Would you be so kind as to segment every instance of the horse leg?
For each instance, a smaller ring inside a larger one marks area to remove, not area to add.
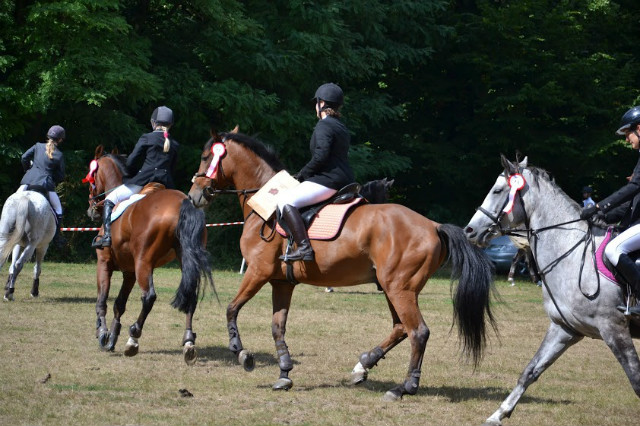
[[[14,294],[16,275],[14,272],[15,270],[15,265],[16,261],[19,257],[21,248],[19,245],[15,245],[12,250],[10,267],[9,268],[9,273],[5,287],[5,291],[4,298],[5,301],[14,301]],[[6,258],[3,262],[6,262]]]
[[[251,264],[244,276],[237,294],[228,306],[226,314],[227,318],[227,325],[229,337],[229,348],[237,357],[239,362],[246,371],[252,371],[255,365],[253,354],[243,348],[237,324],[237,317],[239,312],[243,305],[253,297],[262,287],[267,281],[267,279],[256,279]]]
[[[611,350],[616,358],[623,368],[629,380],[636,395],[640,398],[640,361],[632,339],[629,332],[628,324],[624,322],[614,329],[600,330],[603,340]]]
[[[530,384],[536,381],[544,371],[548,368],[571,346],[581,340],[584,336],[579,336],[569,332],[568,330],[557,324],[552,322],[538,350],[523,372],[518,380],[517,384],[508,397],[503,401],[498,410],[491,415],[484,423],[485,426],[500,426],[503,418],[510,416],[519,400]]]
[[[407,376],[402,384],[386,392],[383,398],[384,401],[393,401],[400,400],[404,394],[415,395],[418,389],[421,373],[421,367],[427,342],[430,335],[430,331],[425,322],[420,312],[417,299],[418,295],[415,291],[407,290],[401,291],[388,291],[387,296],[389,301],[393,306],[406,332],[411,344],[411,354]]]
[[[385,295],[392,318],[393,324],[391,334],[382,342],[378,346],[374,347],[371,351],[362,353],[360,357],[360,361],[356,364],[351,373],[352,384],[356,385],[362,383],[368,379],[368,371],[375,366],[380,359],[384,358],[384,355],[405,339],[407,335],[405,328],[401,322],[394,307],[385,293]]]
[[[97,317],[96,324],[96,337],[101,348],[106,350],[108,347],[108,342],[110,338],[109,331],[107,327],[106,317],[107,303],[110,288],[111,278],[113,270],[113,265],[110,259],[106,259],[104,253],[98,253],[97,272],[97,292],[96,313]]]
[[[9,270],[10,274],[5,288],[6,290],[4,300],[14,300],[14,296],[15,282],[25,263],[30,259],[34,252],[35,248],[32,244],[28,244],[21,253],[21,247],[18,245],[14,246],[12,254],[12,262]]]
[[[182,345],[183,345],[183,355],[186,365],[195,365],[197,358],[197,353],[195,345],[196,335],[192,330],[192,322],[193,316],[195,309],[195,307],[186,314],[186,322]]]
[[[40,248],[36,249],[35,256],[35,263],[33,271],[33,280],[31,292],[31,297],[35,298],[39,296],[39,277],[41,273],[41,269],[42,263],[46,254],[48,246],[43,247],[45,248]]]
[[[289,372],[294,367],[285,341],[286,325],[289,310],[292,296],[295,286],[287,282],[272,282],[272,304],[273,308],[272,321],[272,334],[276,348],[280,370],[280,374],[279,378],[273,386],[273,390],[290,390],[294,382],[288,377]]]
[[[138,340],[140,338],[145,321],[152,308],[157,297],[153,283],[152,266],[146,265],[136,265],[136,278],[142,290],[142,294],[141,298],[142,304],[142,308],[140,313],[136,322],[130,326],[129,331],[130,336],[125,347],[124,356],[135,356],[138,352],[139,347]]]
[[[118,295],[114,301],[113,310],[113,317],[109,333],[108,334],[108,342],[104,350],[112,351],[114,350],[121,330],[121,324],[120,320],[126,309],[126,305],[130,294],[135,283],[135,274],[131,272],[123,272],[123,283]]]

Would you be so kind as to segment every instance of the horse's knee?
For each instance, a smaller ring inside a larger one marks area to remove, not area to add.
[[[426,345],[427,342],[430,336],[430,332],[429,328],[425,325],[421,325],[415,332],[414,334],[414,338],[418,341],[420,345]]]

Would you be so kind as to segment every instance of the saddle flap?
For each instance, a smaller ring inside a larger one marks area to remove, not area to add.
[[[349,210],[363,201],[363,197],[352,198],[350,203],[336,204],[329,204],[320,209],[316,212],[312,212],[312,221],[310,227],[305,221],[305,226],[307,226],[309,238],[313,240],[329,240],[337,237],[342,227],[345,217]],[[276,230],[282,237],[287,237],[288,233],[280,225],[280,223],[276,223]]]

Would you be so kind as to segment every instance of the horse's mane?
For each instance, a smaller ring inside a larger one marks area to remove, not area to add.
[[[547,171],[541,168],[529,165],[527,168],[532,174],[534,178],[534,184],[539,187],[538,181],[542,179],[550,184],[554,192],[561,194],[569,200],[571,204],[575,204],[575,206],[579,208],[579,204],[565,193],[559,185],[556,182],[554,177]]]
[[[129,174],[127,170],[126,163],[126,156],[121,154],[105,154],[104,157],[107,157],[113,160],[113,161],[116,165],[124,177],[128,176]]]
[[[264,143],[255,138],[245,134],[239,133],[222,133],[221,136],[223,140],[232,140],[242,145],[256,154],[260,158],[264,160],[273,170],[277,172],[283,170],[284,166],[278,158],[273,148],[264,144]],[[205,151],[209,150],[215,140],[210,139],[205,146]]]

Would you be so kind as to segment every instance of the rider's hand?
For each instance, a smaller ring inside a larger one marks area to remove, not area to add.
[[[583,219],[588,219],[594,215],[598,212],[598,210],[597,206],[593,204],[583,208],[582,212],[580,214],[580,218]]]

